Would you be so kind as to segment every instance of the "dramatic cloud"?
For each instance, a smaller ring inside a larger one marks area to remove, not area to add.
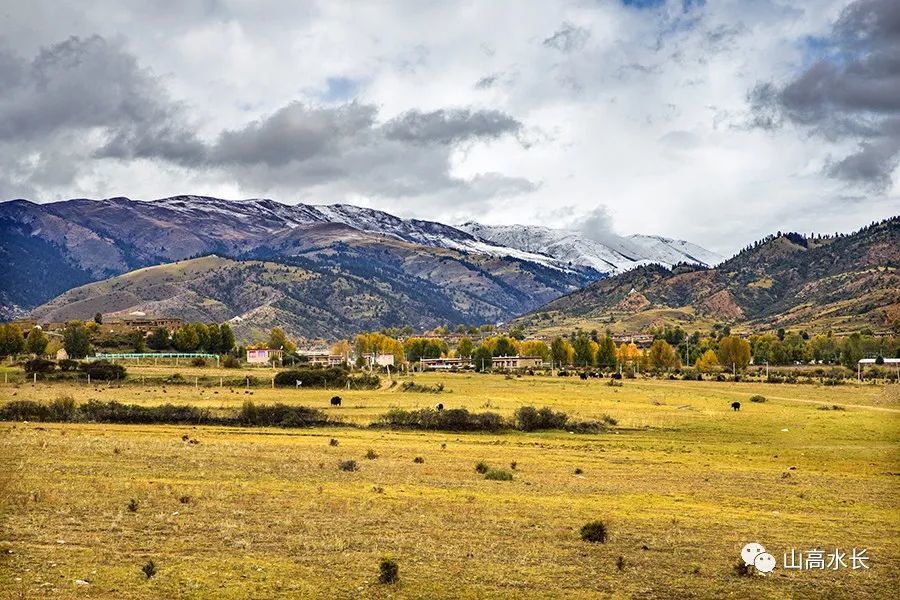
[[[0,198],[26,197],[36,201],[124,195],[145,199],[187,193],[239,198],[266,196],[287,202],[346,202],[375,207],[408,217],[580,227],[588,235],[647,233],[686,238],[725,254],[775,230],[846,231],[896,211],[900,197],[896,0],[716,0],[537,1],[527,4],[506,0],[461,8],[457,3],[266,0],[263,4],[234,0],[146,3],[116,0],[32,0],[4,5],[0,41]]]
[[[827,173],[844,179],[869,183],[879,188],[886,188],[890,183],[891,174],[900,160],[900,4],[895,0],[858,0],[844,9],[834,26],[831,38],[820,43],[828,55],[817,60],[792,80],[781,86],[761,84],[752,90],[750,98],[754,111],[754,125],[766,128],[776,128],[785,120],[811,128],[814,133],[829,139],[849,139],[858,141],[858,151],[827,165]]]

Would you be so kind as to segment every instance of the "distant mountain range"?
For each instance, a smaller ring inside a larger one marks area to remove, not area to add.
[[[576,231],[538,226],[513,225],[493,226],[468,221],[458,228],[480,238],[523,251],[551,256],[564,263],[592,268],[602,273],[613,274],[621,273],[642,265],[657,264],[670,267],[680,263],[687,263],[705,266],[714,266],[724,261],[725,257],[689,242],[657,236],[641,235],[619,236],[609,233],[601,241],[588,238]]]
[[[118,314],[139,311],[165,316],[215,319],[234,318],[248,329],[279,324],[295,335],[320,334],[322,323],[313,323],[290,299],[319,302],[318,309],[333,315],[331,334],[337,336],[363,329],[409,324],[420,328],[445,323],[479,323],[506,320],[604,276],[594,269],[492,243],[455,228],[435,222],[398,218],[385,212],[346,205],[286,205],[270,200],[230,201],[206,197],[182,196],[153,201],[79,199],[46,204],[17,200],[0,204],[0,254],[5,271],[0,296],[3,317],[22,315],[72,288],[145,268],[212,254],[229,259],[231,272],[262,268],[280,273],[273,263],[304,270],[303,299],[295,281],[272,276],[257,299],[230,303],[215,295],[223,291],[215,288],[192,289],[202,300],[178,286],[168,287],[169,298],[129,286],[131,296],[97,294],[65,308],[72,295],[65,295],[33,314],[46,319],[88,317],[98,310]],[[195,265],[195,269],[222,265],[214,261]],[[108,289],[117,290],[125,281],[114,281]],[[308,288],[309,277],[318,283]],[[198,282],[181,282],[190,287]]]
[[[670,269],[660,265],[645,265],[595,283],[551,302],[537,311],[522,317],[517,322],[535,331],[571,330],[575,326],[633,332],[656,325],[680,324],[692,329],[707,326],[715,322],[741,324],[754,329],[790,328],[816,330],[847,330],[868,327],[886,330],[900,325],[900,218],[894,217],[849,235],[822,237],[807,237],[794,233],[774,235],[755,244],[714,268],[682,264]]]

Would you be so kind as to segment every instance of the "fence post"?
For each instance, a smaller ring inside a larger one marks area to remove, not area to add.
[[[36,384],[36,378],[37,374],[36,371],[33,375],[33,384]]]
[[[275,379],[273,376],[272,380],[272,384],[271,386],[273,390],[275,387]]]
[[[198,377],[195,376],[195,389],[199,388],[198,387]]]
[[[223,377],[220,377],[220,388],[224,387],[223,386]]]

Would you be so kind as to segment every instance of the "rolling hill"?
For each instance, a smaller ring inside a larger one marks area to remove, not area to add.
[[[622,274],[593,283],[581,290],[568,294],[517,320],[528,329],[538,331],[566,330],[576,326],[634,332],[658,325],[675,324],[697,328],[716,322],[744,325],[755,329],[794,328],[842,330],[866,326],[884,329],[896,326],[900,319],[900,217],[893,217],[849,235],[809,238],[793,233],[770,236],[714,268],[681,264],[670,269],[659,265],[644,265]]]

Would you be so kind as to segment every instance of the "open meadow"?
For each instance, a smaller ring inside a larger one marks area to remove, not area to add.
[[[416,383],[445,386],[441,394],[400,391],[397,385],[369,391],[219,387],[211,377],[238,377],[233,370],[180,367],[183,384],[161,384],[173,367],[129,367],[129,382],[122,385],[52,382],[0,384],[0,404],[19,399],[49,401],[66,394],[80,403],[95,399],[147,405],[192,404],[222,411],[237,409],[248,399],[260,405],[280,402],[316,407],[355,426],[300,429],[4,422],[0,432],[0,598],[29,598],[510,597],[833,598],[892,597],[900,582],[900,387],[870,384],[832,386],[635,380],[611,388],[609,380],[468,374],[415,374]],[[521,405],[548,406],[583,420],[612,416],[618,426],[600,435],[565,432],[452,433],[374,429],[366,426],[392,407],[425,408],[437,404],[508,415]],[[742,546],[759,541],[779,562],[774,574],[741,576],[734,571]],[[846,568],[784,570],[786,551],[845,551]],[[579,528],[598,519],[608,527],[607,543],[582,542]],[[399,566],[399,583],[379,584],[379,560],[391,556]],[[512,481],[490,481],[474,470],[479,461],[512,472]],[[867,549],[867,568],[850,568],[852,549]],[[339,470],[339,461],[356,460],[357,471]],[[157,573],[149,579],[141,570],[152,559]],[[343,397],[342,407],[328,406],[335,392]],[[211,385],[194,387],[192,377],[204,377]],[[749,402],[758,393],[766,402]]]

